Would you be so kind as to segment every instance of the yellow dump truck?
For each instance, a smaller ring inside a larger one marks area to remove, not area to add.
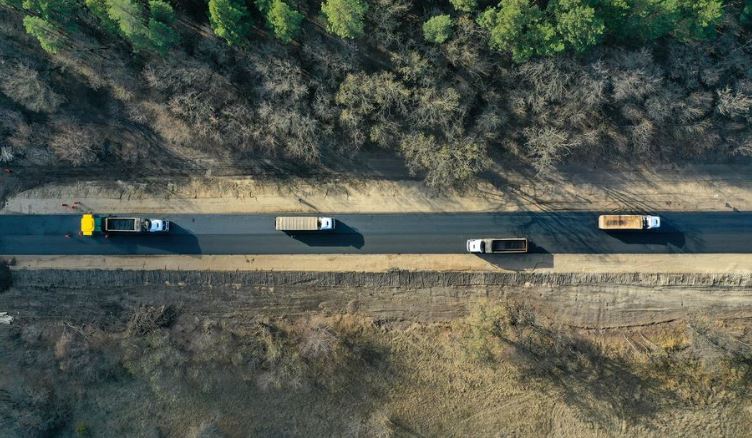
[[[660,217],[648,215],[599,215],[598,226],[600,230],[643,230],[656,229],[660,227]]]
[[[164,233],[169,231],[170,222],[163,219],[153,219],[130,217],[125,217],[107,216],[101,217],[90,214],[84,214],[81,219],[81,235],[86,236],[91,236],[98,232],[111,233]]]

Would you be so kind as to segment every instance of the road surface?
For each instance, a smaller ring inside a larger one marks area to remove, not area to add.
[[[78,237],[80,215],[0,215],[0,255],[53,255],[70,254],[85,255],[218,254],[375,253],[464,253],[466,239],[488,237],[527,237],[531,242],[531,252],[600,254],[615,253],[752,253],[752,212],[706,212],[658,213],[662,218],[662,229],[649,232],[605,232],[597,229],[597,212],[558,212],[550,213],[400,214],[330,214],[337,219],[336,230],[330,233],[298,233],[290,235],[274,230],[274,215],[180,215],[164,216],[173,223],[168,235],[119,235],[88,237]]]

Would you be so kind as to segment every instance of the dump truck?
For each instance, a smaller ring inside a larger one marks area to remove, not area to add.
[[[468,252],[473,253],[483,253],[487,254],[498,253],[528,253],[528,240],[525,238],[485,238],[483,239],[473,239],[467,240],[466,247]]]
[[[162,219],[153,219],[133,217],[101,216],[96,216],[92,214],[83,214],[81,221],[81,235],[86,236],[91,236],[97,233],[164,233],[169,231],[170,224],[169,221]]]
[[[275,222],[275,229],[279,231],[322,231],[333,230],[335,227],[335,222],[334,218],[328,217],[302,216],[295,217],[276,217]]]
[[[647,230],[659,228],[661,223],[660,218],[661,217],[649,215],[599,215],[598,226],[600,230]]]

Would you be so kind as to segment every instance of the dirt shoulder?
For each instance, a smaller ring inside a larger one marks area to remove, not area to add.
[[[71,212],[61,205],[79,201],[83,209],[97,212],[202,213],[337,212],[446,212],[592,210],[685,211],[696,210],[711,211],[752,210],[752,168],[747,165],[716,165],[660,169],[638,169],[619,171],[572,167],[563,170],[560,174],[545,178],[504,171],[504,181],[480,183],[464,191],[434,192],[420,182],[407,180],[345,179],[309,180],[292,178],[281,181],[274,181],[235,177],[167,178],[144,178],[136,182],[101,180],[50,183],[9,196],[0,214]]]
[[[576,254],[530,254],[523,257],[509,256],[478,257],[473,255],[459,254],[386,255],[280,255],[132,256],[14,256],[15,264],[14,269],[137,270],[216,271],[292,271],[325,272],[386,272],[394,270],[417,271],[520,272],[543,273],[698,273],[717,274],[724,273],[747,274],[752,273],[752,254],[618,254],[598,255]]]

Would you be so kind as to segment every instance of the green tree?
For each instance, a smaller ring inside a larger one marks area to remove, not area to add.
[[[424,38],[428,41],[440,44],[444,42],[451,37],[452,32],[453,22],[449,15],[439,15],[431,18],[424,23],[422,27]]]
[[[723,14],[723,5],[722,0],[612,0],[601,2],[599,6],[603,11],[602,16],[609,32],[616,41],[630,43],[645,43],[666,36],[671,35],[683,41],[707,38],[713,33]]]
[[[53,25],[41,17],[33,16],[26,16],[23,20],[23,24],[25,29],[28,34],[35,37],[39,42],[41,47],[48,53],[54,54],[64,47],[64,43],[65,37],[63,33]]]
[[[108,9],[107,0],[84,0],[85,5],[92,15],[96,17],[103,29],[112,34],[118,34],[119,28],[118,23],[111,19],[108,13]]]
[[[149,2],[150,16],[148,23],[148,38],[153,49],[163,55],[172,47],[176,45],[179,40],[178,36],[171,26],[175,19],[174,11],[171,5],[160,0],[153,0]]]
[[[672,35],[684,41],[699,39],[704,39],[712,36],[715,31],[715,27],[720,21],[723,15],[723,4],[722,0],[679,0],[679,19],[672,30]]]
[[[565,47],[552,24],[546,20],[542,11],[528,0],[503,0],[498,7],[488,9],[481,14],[478,19],[479,25],[489,31],[489,45],[494,49],[505,52],[510,52],[514,61],[519,63],[527,61],[530,57],[538,55],[549,55],[563,51]]]
[[[74,0],[22,0],[22,5],[24,9],[42,18],[50,23],[54,23],[65,26],[73,24],[77,5]]]
[[[142,4],[129,0],[107,0],[108,10],[108,15],[118,26],[119,31],[131,44],[136,51],[144,49],[149,47],[148,29],[144,21],[145,10]]]
[[[549,4],[549,7],[553,9],[556,25],[556,29],[563,42],[580,54],[599,43],[605,31],[605,26],[603,20],[596,15],[595,9],[585,4],[580,0],[561,0]]]
[[[477,0],[450,0],[450,2],[456,11],[468,13],[475,11],[477,7]]]
[[[209,0],[209,6],[210,22],[215,34],[226,40],[229,45],[238,45],[243,43],[248,33],[249,29],[248,21],[249,19],[249,12],[243,0]]]
[[[257,0],[256,4],[265,17],[268,25],[272,30],[277,38],[286,43],[291,41],[299,31],[303,16],[301,13],[292,8],[282,0]]]
[[[142,4],[136,1],[128,0],[107,0],[107,13],[111,20],[117,24],[120,34],[128,40],[135,51],[152,50],[164,55],[168,49],[178,43],[178,36],[170,25],[174,22],[174,10],[169,4],[161,0],[151,0],[148,4],[149,8],[148,13]]]
[[[364,18],[368,8],[367,3],[363,0],[326,0],[322,5],[321,9],[327,20],[329,31],[343,38],[355,38],[361,36],[364,31]]]
[[[752,0],[747,0],[745,5],[740,16],[740,20],[741,24],[747,27],[752,27]]]

